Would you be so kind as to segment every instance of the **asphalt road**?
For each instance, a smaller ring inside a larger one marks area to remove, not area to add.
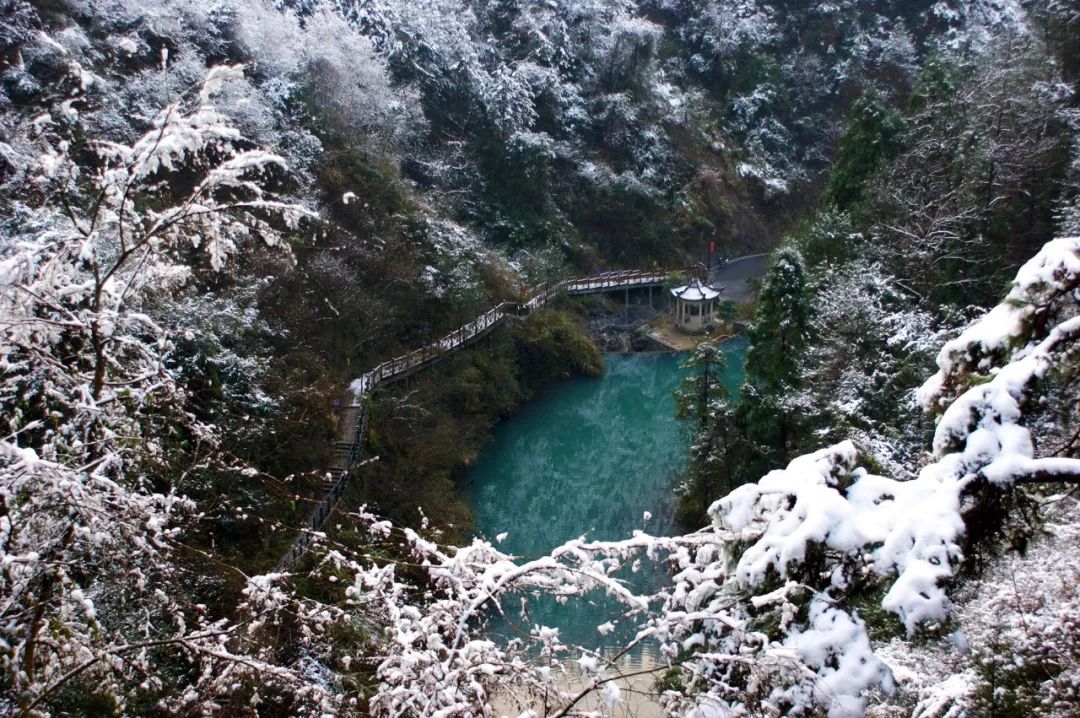
[[[721,299],[733,301],[737,303],[745,301],[751,297],[753,292],[748,284],[749,279],[763,277],[770,255],[766,254],[750,255],[733,259],[724,266],[714,271],[711,285],[721,292]]]

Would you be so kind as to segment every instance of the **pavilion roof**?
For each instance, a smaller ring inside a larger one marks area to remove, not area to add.
[[[671,289],[672,295],[681,300],[692,302],[700,302],[715,299],[721,292],[695,278],[688,283],[688,284]]]

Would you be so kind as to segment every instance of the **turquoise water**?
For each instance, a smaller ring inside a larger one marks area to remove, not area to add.
[[[685,467],[689,436],[675,419],[672,392],[686,373],[678,366],[684,357],[668,354],[607,355],[604,375],[593,378],[578,377],[562,382],[495,429],[493,439],[463,482],[480,535],[492,539],[506,532],[501,550],[526,558],[543,554],[566,541],[583,535],[596,540],[627,538],[637,528],[655,535],[669,535],[674,529],[674,482]],[[516,605],[511,620],[525,627],[535,623],[559,628],[564,638],[589,645],[597,645],[596,626],[610,619],[611,607],[600,596],[588,600],[572,599],[562,606],[551,601],[532,602],[527,618],[521,618]],[[738,338],[724,344],[729,364],[726,380],[733,391],[741,381],[745,340]],[[647,567],[632,580],[641,589],[660,580],[661,567]],[[646,523],[644,513],[653,515]]]

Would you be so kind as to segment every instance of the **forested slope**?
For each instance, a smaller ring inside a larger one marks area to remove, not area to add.
[[[662,683],[670,711],[698,716],[723,711],[859,713],[883,702],[899,678],[899,705],[930,715],[990,703],[997,685],[1012,686],[1016,710],[1066,714],[1075,703],[1075,596],[1066,592],[1039,624],[1055,641],[1010,644],[1040,669],[1024,674],[987,660],[956,668],[965,690],[912,692],[880,655],[906,655],[909,636],[932,643],[952,630],[951,600],[991,554],[1031,538],[1045,496],[1016,485],[1076,480],[1076,241],[1080,226],[1076,83],[1080,14],[1071,2],[847,0],[829,4],[757,0],[409,1],[0,0],[0,707],[13,715],[482,715],[496,691],[547,694],[549,675],[534,654],[574,658],[597,673],[592,688],[618,697],[599,658],[538,625],[523,644],[497,645],[481,637],[484,616],[500,595],[535,590],[571,595],[599,586],[619,597],[672,663]],[[699,259],[710,240],[728,255],[779,248],[751,325],[748,382],[735,402],[701,381],[682,399],[698,436],[682,502],[691,535],[593,545],[573,543],[521,567],[483,541],[466,546],[468,523],[451,479],[483,442],[489,425],[556,376],[596,369],[597,355],[569,314],[539,315],[374,407],[373,448],[385,456],[366,482],[357,481],[322,545],[294,575],[271,572],[320,490],[342,389],[362,370],[447,332],[526,285],[596,268],[679,264]],[[632,596],[610,574],[641,554],[670,557],[678,576],[654,596]],[[897,517],[930,507],[939,518],[921,533]],[[1050,672],[1054,699],[1039,705],[1033,686]],[[945,344],[1007,295],[988,320]]]

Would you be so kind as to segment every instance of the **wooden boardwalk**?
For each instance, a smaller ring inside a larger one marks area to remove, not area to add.
[[[288,551],[278,564],[277,571],[282,572],[292,570],[323,526],[344,493],[350,473],[355,469],[375,461],[377,457],[361,460],[368,418],[363,405],[363,397],[369,395],[380,386],[403,378],[430,365],[478,340],[511,317],[523,316],[546,305],[562,294],[579,295],[661,286],[672,270],[653,269],[610,272],[567,280],[541,287],[528,299],[521,303],[503,302],[451,333],[421,348],[383,362],[361,376],[350,385],[353,401],[339,410],[338,427],[331,466],[327,467],[325,493]]]
[[[581,295],[662,285],[669,272],[658,270],[628,270],[620,272],[611,272],[568,280],[541,287],[531,298],[522,303],[504,302],[446,336],[410,353],[382,362],[349,385],[352,393],[359,397],[374,391],[378,386],[404,377],[481,338],[508,318],[523,315],[545,306],[560,294]]]
[[[611,291],[661,286],[671,271],[655,269],[653,270],[634,270],[611,272],[579,278],[561,283],[565,285],[564,292],[570,295],[580,295]]]

